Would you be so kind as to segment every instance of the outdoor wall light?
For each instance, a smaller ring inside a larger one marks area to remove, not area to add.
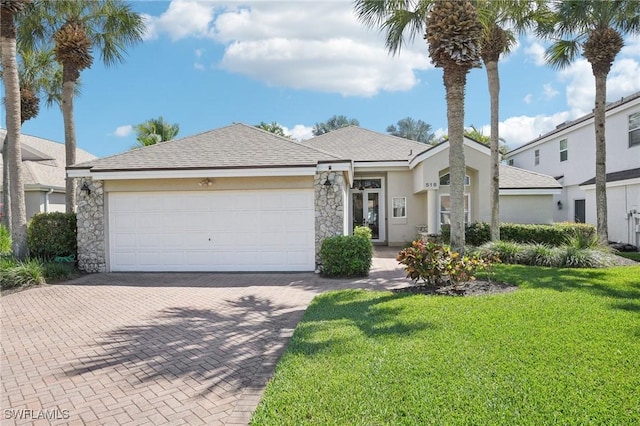
[[[202,179],[199,183],[199,186],[204,187],[208,187],[212,186],[213,182],[208,178],[204,178],[206,179]]]
[[[561,201],[558,201],[557,204],[558,210],[562,210],[563,209],[563,205]]]
[[[327,177],[324,183],[322,184],[326,187],[328,187],[332,186],[332,184],[328,177]]]
[[[80,190],[82,192],[87,194],[85,195],[89,195],[91,194],[91,190],[89,186],[86,181],[85,181],[81,187]]]

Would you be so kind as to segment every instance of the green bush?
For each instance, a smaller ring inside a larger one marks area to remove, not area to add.
[[[558,247],[554,247],[544,244],[529,244],[522,247],[523,249],[519,255],[519,263],[522,264],[536,266],[557,267],[562,266],[564,262],[563,249]]]
[[[528,224],[510,224],[504,223],[500,225],[500,236],[501,240],[521,243],[544,244],[556,247],[561,246],[566,244],[567,235],[574,236],[588,242],[595,237],[597,239],[595,227],[589,224],[571,223],[558,223],[550,225]],[[479,222],[467,225],[465,232],[465,240],[467,244],[475,246],[480,246],[490,241],[490,226],[486,223]],[[450,237],[450,225],[442,225],[441,230],[442,238],[447,242]]]
[[[8,230],[4,225],[0,225],[0,256],[4,256],[12,254],[12,240]]]
[[[353,235],[356,236],[362,237],[370,241],[372,237],[372,233],[370,228],[366,226],[356,226],[353,231]]]
[[[320,253],[323,274],[327,276],[342,277],[367,276],[371,265],[372,257],[373,253],[371,241],[359,235],[351,236],[335,236],[325,238],[322,242]]]
[[[0,269],[0,288],[5,289],[16,287],[34,285],[44,284],[45,280],[43,272],[43,264],[38,260],[32,259],[22,262],[3,262],[2,266]]]
[[[401,264],[405,266],[406,276],[414,281],[422,279],[425,284],[432,286],[441,286],[446,284],[445,279],[450,283],[456,285],[462,282],[474,280],[476,272],[489,268],[493,262],[499,260],[493,256],[483,256],[480,252],[470,256],[463,256],[446,246],[430,242],[426,242],[420,239],[413,242],[411,246],[400,251],[396,259]]]
[[[56,212],[52,213],[37,214],[31,220],[28,226],[28,244],[31,255],[46,260],[50,260],[57,256],[68,256],[72,255],[77,258],[77,234],[76,215],[73,213],[65,213]]]
[[[65,262],[48,262],[43,264],[43,273],[45,280],[49,283],[56,281],[65,280],[71,278],[75,275],[76,271],[73,265]]]
[[[504,263],[529,265],[536,266],[582,268],[600,268],[614,265],[614,255],[605,250],[599,249],[583,248],[567,245],[559,247],[554,247],[543,244],[524,244],[505,241],[487,243],[480,248],[500,258]]]
[[[487,251],[492,255],[496,256],[504,263],[518,263],[524,249],[521,244],[516,243],[507,241],[497,241],[495,242],[489,242],[483,245],[480,249]]]

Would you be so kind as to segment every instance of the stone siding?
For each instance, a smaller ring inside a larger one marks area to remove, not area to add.
[[[78,253],[78,266],[80,270],[91,273],[106,271],[105,235],[104,196],[103,181],[94,181],[89,178],[84,178],[79,180],[78,184],[77,205],[77,231]],[[91,192],[88,194],[80,189],[86,181]]]
[[[323,239],[330,236],[343,235],[344,231],[344,215],[345,211],[344,200],[344,193],[345,181],[342,172],[325,171],[316,173],[314,182],[315,194],[315,240],[316,264],[320,264],[320,248]],[[329,178],[330,186],[324,184]]]

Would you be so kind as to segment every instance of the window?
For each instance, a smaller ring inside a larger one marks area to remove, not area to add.
[[[450,185],[450,174],[448,173],[441,176],[440,177],[440,185]],[[465,186],[469,186],[470,184],[470,177],[467,175],[465,175],[465,179],[464,184]]]
[[[441,225],[448,224],[452,223],[450,220],[451,202],[449,194],[445,194],[440,196],[440,219]],[[466,225],[470,222],[470,212],[469,208],[470,204],[470,194],[464,194],[464,219]]]
[[[514,164],[514,159],[510,159],[507,161],[507,165],[509,166],[513,166]]]
[[[392,218],[406,218],[406,197],[392,197]]]
[[[368,189],[377,189],[381,188],[381,179],[357,179],[355,180],[354,180],[352,188],[355,189],[361,190]]]
[[[540,161],[540,150],[538,149],[534,151],[534,165],[539,165]]]
[[[629,147],[640,145],[640,111],[630,115],[629,118]]]
[[[568,157],[568,148],[567,139],[563,139],[562,141],[561,139],[559,143],[560,147],[560,161],[562,162],[567,161]]]

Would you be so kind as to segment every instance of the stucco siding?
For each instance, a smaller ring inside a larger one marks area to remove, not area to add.
[[[549,224],[553,222],[552,211],[553,195],[500,195],[500,221],[504,223],[539,224]]]
[[[607,188],[608,224],[609,240],[636,245],[640,245],[640,233],[636,228],[640,223],[640,202],[640,184],[634,184],[630,185],[612,186]],[[587,223],[596,224],[596,214],[595,209],[588,209],[589,205],[595,205],[595,189],[589,189],[585,191],[585,195],[587,206],[587,212],[586,217]],[[635,209],[636,213],[632,213]]]
[[[409,171],[401,172],[387,172],[387,182],[386,213],[388,228],[388,233],[387,240],[389,245],[394,246],[401,245],[414,239],[416,235],[416,225],[425,225],[427,221],[426,210],[426,193],[422,193],[414,194],[412,190],[413,178],[413,174]],[[393,197],[406,197],[406,218],[393,218]]]

